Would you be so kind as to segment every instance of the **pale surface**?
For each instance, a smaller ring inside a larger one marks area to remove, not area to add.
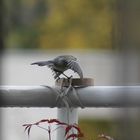
[[[124,73],[130,76],[126,80],[128,85],[139,85],[138,80],[139,82],[138,76],[139,70],[137,66],[137,62],[140,62],[136,55],[129,57],[130,64],[125,66],[123,61],[123,57],[116,53],[113,53],[109,51],[104,51],[100,52],[92,51],[88,52],[84,51],[75,53],[75,52],[51,52],[37,52],[39,51],[32,52],[26,51],[28,52],[22,52],[7,52],[3,57],[3,74],[2,72],[3,77],[2,84],[5,85],[31,85],[29,86],[35,85],[37,86],[42,85],[46,85],[53,86],[55,81],[53,79],[51,71],[48,68],[44,67],[31,66],[30,63],[37,61],[44,60],[52,59],[58,55],[67,54],[71,54],[77,57],[82,68],[84,73],[85,77],[93,78],[95,86],[118,85],[123,85],[124,83],[123,79]],[[24,133],[22,126],[22,124],[27,123],[34,122],[44,118],[56,118],[57,113],[56,109],[44,108],[7,108],[5,109],[1,109],[3,113],[2,114],[3,119],[2,124],[3,140],[27,140],[28,138]],[[110,118],[119,116],[121,113],[120,109],[109,109],[101,108],[99,109],[94,108],[90,109],[79,109],[79,117],[98,118]],[[33,128],[31,135],[30,140],[36,140],[40,139],[42,140],[46,140],[47,134],[43,131],[37,128]],[[132,110],[134,116],[137,114]],[[67,73],[72,74],[69,70]],[[74,74],[76,77],[78,75]]]

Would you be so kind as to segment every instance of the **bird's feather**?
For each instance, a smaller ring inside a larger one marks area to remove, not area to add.
[[[52,66],[53,64],[53,62],[51,61],[38,61],[40,62],[35,62],[30,64],[32,65],[45,66]]]
[[[83,73],[79,65],[76,61],[70,61],[68,64],[68,68],[72,70],[77,73],[79,73],[77,74],[81,77],[79,78],[83,78]]]

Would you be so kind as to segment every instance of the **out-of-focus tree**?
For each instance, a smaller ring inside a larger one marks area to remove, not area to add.
[[[41,22],[43,18],[46,18],[47,4],[46,0],[29,0],[31,1],[23,0],[10,0],[12,1],[5,0],[5,10],[6,8],[5,17],[5,22],[7,29],[6,28],[7,33],[6,40],[6,45],[7,47],[18,48],[38,48],[39,46],[39,41],[40,31],[38,27],[39,22]]]
[[[139,49],[140,47],[140,38],[139,40],[140,32],[140,1],[138,0],[118,0],[115,2],[115,6],[114,8],[116,12],[113,24],[114,30],[113,29],[113,34],[114,38],[113,41],[115,41],[113,45],[113,47],[118,48],[116,49],[126,50],[124,51],[131,49]]]
[[[113,2],[109,0],[105,1],[101,0],[95,1],[90,0],[84,1],[76,0],[75,2],[74,0],[68,1],[59,1],[53,0],[55,1],[50,1],[50,4],[52,8],[50,12],[52,13],[41,28],[42,31],[46,31],[40,38],[41,47],[45,48],[48,47],[56,47],[81,48],[111,48],[111,40],[112,20],[113,12],[114,12],[112,8]]]
[[[113,6],[116,0],[85,0],[87,1],[75,0],[65,1],[61,0],[57,1],[58,0],[29,0],[31,1],[23,0],[11,0],[10,2],[6,0],[5,5],[6,3],[7,15],[8,27],[12,27],[8,31],[7,42],[7,46],[15,47],[30,48],[38,47],[43,48],[111,48],[112,46],[111,39],[112,41],[112,27],[113,17],[115,12]]]

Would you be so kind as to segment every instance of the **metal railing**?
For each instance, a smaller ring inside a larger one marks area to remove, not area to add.
[[[75,97],[75,93],[71,90],[68,94],[69,94],[68,97],[72,103],[70,108],[66,108],[64,103],[58,104],[56,102],[58,96],[57,92],[60,88],[56,86],[52,87],[44,86],[0,86],[0,96],[1,102],[0,106],[3,107],[54,107],[58,107],[58,119],[63,122],[70,123],[78,123],[78,107],[81,107],[79,103]],[[76,95],[79,99],[82,104],[85,108],[88,107],[139,107],[140,105],[140,86],[89,86],[85,87],[79,87],[75,88],[77,95]],[[57,139],[59,140],[63,140],[64,138],[64,130],[59,130],[58,132]]]
[[[87,87],[81,87],[76,88],[77,93],[84,107],[131,107],[140,106],[140,86],[91,86]],[[45,86],[0,86],[0,97],[2,101],[0,105],[2,107],[64,107],[63,104],[61,106],[56,104],[56,100],[57,96],[56,91],[59,89],[56,87],[52,87],[52,88]],[[68,94],[70,94],[69,98],[73,103],[73,107],[79,107],[79,103],[75,100],[75,96],[72,92],[72,91]]]

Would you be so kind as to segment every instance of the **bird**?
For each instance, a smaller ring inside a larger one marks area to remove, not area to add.
[[[57,56],[57,57],[51,60],[46,61],[42,61],[31,63],[31,65],[46,66],[48,66],[52,71],[54,76],[54,80],[55,79],[57,80],[61,78],[59,77],[61,74],[65,76],[65,77],[69,79],[73,76],[69,77],[65,74],[63,73],[67,70],[70,69],[77,73],[81,79],[83,78],[83,74],[82,70],[77,61],[77,58],[71,55],[60,55],[62,56]]]

